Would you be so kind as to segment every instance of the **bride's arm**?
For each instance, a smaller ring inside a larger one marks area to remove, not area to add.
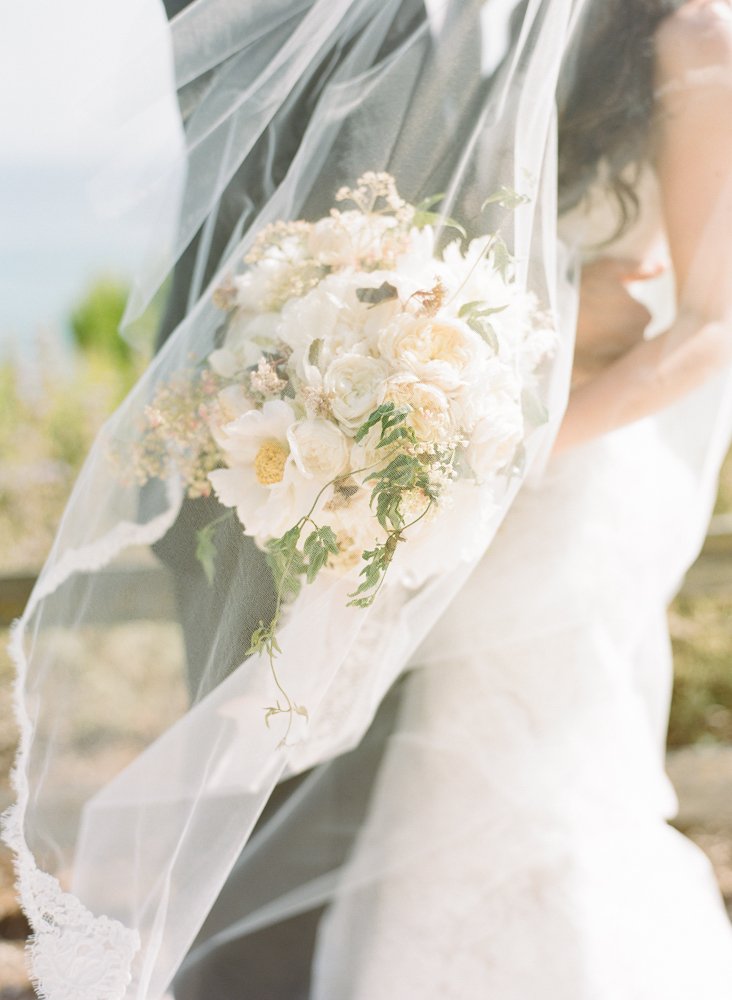
[[[688,5],[664,23],[657,36],[657,80],[659,87],[659,124],[656,166],[661,187],[664,216],[679,294],[678,318],[670,329],[649,341],[642,341],[596,376],[574,389],[555,447],[556,453],[663,409],[704,382],[732,359],[732,8],[728,21],[714,11],[715,4]]]

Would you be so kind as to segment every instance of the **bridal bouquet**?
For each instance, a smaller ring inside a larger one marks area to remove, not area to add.
[[[555,347],[555,332],[533,296],[515,283],[513,261],[498,232],[467,243],[457,224],[432,212],[439,197],[414,207],[400,198],[391,175],[370,173],[335,196],[345,206],[316,221],[278,222],[261,231],[245,261],[250,267],[215,290],[215,304],[226,313],[218,344],[194,377],[161,389],[147,412],[148,425],[136,466],[143,479],[160,472],[164,456],[173,453],[192,497],[213,492],[268,555],[279,597],[273,622],[261,624],[252,646],[273,652],[282,604],[321,573],[345,574],[359,567],[349,601],[359,607],[371,604],[389,568],[415,582],[443,567],[444,545],[431,563],[430,538],[440,520],[461,516],[462,497],[477,485],[486,504],[497,486],[515,471],[528,430],[543,419],[536,389],[538,367]],[[210,573],[214,565],[213,524],[199,533],[199,556]],[[457,229],[457,237],[437,254],[437,223]],[[505,189],[489,199],[512,209],[524,199]]]

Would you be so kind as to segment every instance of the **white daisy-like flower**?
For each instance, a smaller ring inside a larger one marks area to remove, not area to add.
[[[214,470],[208,475],[218,499],[226,506],[235,508],[246,534],[253,535],[261,544],[289,529],[308,508],[308,499],[313,490],[302,475],[293,459],[288,438],[288,430],[297,418],[289,403],[279,400],[265,402],[261,410],[250,410],[219,429],[219,440],[228,468]]]

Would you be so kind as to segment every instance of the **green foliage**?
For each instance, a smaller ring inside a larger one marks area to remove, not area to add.
[[[415,211],[412,221],[415,227],[422,228],[428,225],[443,226],[455,229],[466,240],[467,234],[463,226],[454,219],[433,211],[432,208],[440,203],[445,197],[444,192],[427,198],[415,206]]]
[[[398,292],[397,288],[388,282],[384,281],[378,288],[360,288],[356,289],[356,295],[358,300],[363,303],[371,305],[376,305],[398,298]]]
[[[336,555],[340,552],[335,533],[330,526],[324,526],[315,529],[306,539],[303,547],[303,551],[306,561],[306,577],[308,583],[312,583],[321,569],[325,566],[330,555]]]
[[[124,368],[130,368],[133,363],[133,351],[129,344],[119,333],[119,327],[124,312],[128,291],[124,285],[112,279],[104,278],[95,281],[90,287],[82,301],[74,309],[70,318],[70,325],[74,342],[80,351],[89,355],[94,354],[101,355]]]
[[[513,263],[513,258],[503,238],[497,233],[490,245],[490,252],[495,270],[499,272],[505,282],[508,278],[508,273]]]
[[[17,570],[40,565],[45,558],[72,485],[102,423],[125,396],[145,362],[141,354],[133,350],[117,332],[127,293],[121,284],[104,279],[93,283],[82,301],[74,308],[70,323],[76,350],[72,357],[60,352],[51,342],[39,341],[32,369],[14,358],[0,359],[0,450],[3,474],[0,483],[0,567]],[[140,320],[138,332],[150,342],[159,320],[160,304],[159,298]]]
[[[364,608],[372,604],[383,582],[399,543],[406,541],[403,530],[423,518],[437,498],[432,487],[428,470],[421,456],[408,448],[401,450],[402,446],[417,445],[415,432],[404,423],[409,411],[408,407],[396,407],[392,401],[379,407],[358,430],[356,437],[360,441],[371,428],[381,424],[380,436],[377,449],[395,445],[391,458],[384,467],[367,476],[366,482],[373,482],[371,506],[375,511],[378,522],[387,534],[385,542],[363,553],[364,564],[360,572],[361,582],[355,591],[351,593],[349,605]],[[404,495],[412,492],[421,493],[425,502],[423,510],[410,524],[406,524],[402,511]]]
[[[732,513],[732,452],[730,452],[722,468],[720,479],[719,488],[715,509],[715,513]]]
[[[234,512],[231,509],[196,532],[196,545],[195,556],[203,569],[209,585],[213,584],[215,573],[216,546],[214,540],[215,531],[222,522],[229,520],[234,516]]]
[[[468,325],[483,338],[497,355],[500,347],[497,335],[490,321],[490,317],[505,310],[508,305],[496,306],[490,306],[486,301],[472,301],[463,305],[458,313],[459,317],[465,319]]]
[[[481,211],[485,209],[488,205],[495,204],[510,211],[514,210],[518,207],[529,202],[528,196],[521,194],[505,185],[501,185],[496,192],[485,199],[481,207]]]
[[[301,578],[307,569],[307,563],[302,553],[298,547],[302,530],[302,522],[298,522],[282,536],[269,542],[267,548],[267,561],[272,573],[279,601],[293,598],[299,593],[301,586]]]
[[[732,625],[732,600],[701,595],[692,597],[681,595],[673,604],[669,618],[674,654],[674,684],[669,731],[669,746],[680,746],[701,742],[717,742],[732,743]]]
[[[0,363],[0,453],[2,457],[2,476],[0,480],[0,566],[6,570],[20,570],[39,566],[45,558],[73,483],[99,429],[126,391],[126,378],[109,359],[80,357],[72,362],[41,351],[32,372],[11,360]]]

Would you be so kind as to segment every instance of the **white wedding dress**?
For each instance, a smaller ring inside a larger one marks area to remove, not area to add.
[[[709,386],[658,416],[634,424],[552,460],[540,482],[524,487],[486,556],[414,658],[398,725],[390,741],[363,829],[319,933],[312,1000],[728,1000],[732,993],[732,934],[710,864],[700,850],[668,824],[677,802],[663,766],[672,669],[665,610],[703,538],[724,441],[698,440],[706,412],[720,412]],[[667,253],[660,226],[655,177],[647,170],[641,192],[642,215],[622,238],[600,252],[642,258]],[[598,240],[608,234],[609,199],[598,194],[593,206],[562,221],[565,236],[583,224]],[[644,291],[659,330],[672,313],[673,291],[668,276],[648,284]]]

